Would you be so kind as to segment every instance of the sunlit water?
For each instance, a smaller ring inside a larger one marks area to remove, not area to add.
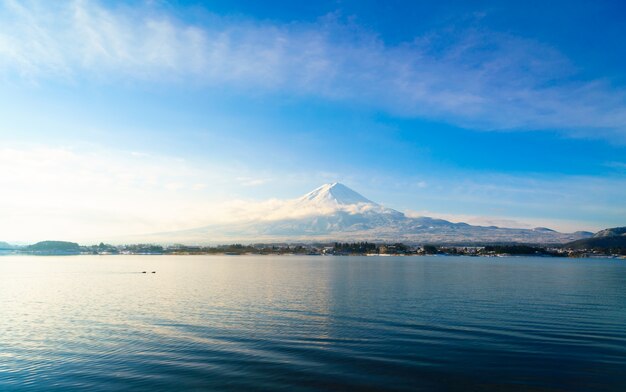
[[[94,256],[44,257],[4,256],[0,258],[0,390],[287,390],[312,390],[385,389],[400,390],[587,391],[626,390],[626,262],[614,260],[571,260],[544,258],[210,256]]]

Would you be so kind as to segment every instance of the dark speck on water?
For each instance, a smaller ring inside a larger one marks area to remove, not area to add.
[[[461,257],[429,257],[183,256],[123,256],[102,259],[95,256],[54,257],[0,256],[0,391],[25,390],[51,391],[170,390],[271,390],[294,391],[334,390],[479,391],[626,391],[626,267],[625,261],[518,257],[497,259]],[[136,279],[127,271],[140,271],[147,266],[162,273],[159,279]]]

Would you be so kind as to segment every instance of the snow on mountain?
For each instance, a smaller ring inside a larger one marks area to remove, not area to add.
[[[368,199],[343,184],[334,182],[336,183],[325,184],[316,189],[293,201],[292,207],[298,211],[309,211],[311,215],[330,215],[343,212],[351,215],[364,214],[371,215],[375,214],[404,215],[397,211],[387,208]]]
[[[262,218],[245,220],[235,223],[207,226],[195,229],[157,235],[147,239],[154,242],[212,243],[233,241],[252,242],[270,242],[359,241],[399,241],[411,243],[446,243],[469,244],[500,243],[563,243],[587,237],[583,232],[567,234],[545,228],[525,229],[473,226],[466,223],[455,223],[444,220],[427,217],[408,218],[403,213],[383,206],[368,199],[339,182],[323,185],[299,198],[286,201],[265,214]]]
[[[532,229],[532,230],[540,232],[554,232],[556,231],[545,227],[536,227]]]
[[[350,205],[362,203],[369,204],[376,204],[353,190],[342,184],[336,182],[331,184],[325,184],[297,199],[299,203],[306,204],[327,205],[332,204],[340,206],[343,205]]]
[[[617,227],[615,228],[611,228],[602,230],[594,234],[593,237],[596,238],[609,237],[626,236],[626,227]]]

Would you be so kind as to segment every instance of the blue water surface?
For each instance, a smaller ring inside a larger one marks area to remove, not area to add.
[[[284,390],[541,391],[626,391],[626,261],[618,260],[538,258],[250,256],[77,256],[55,257],[4,256],[0,258],[0,390],[93,390]]]

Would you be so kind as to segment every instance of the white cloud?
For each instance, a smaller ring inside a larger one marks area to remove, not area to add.
[[[237,180],[242,186],[250,187],[254,187],[266,184],[272,180],[265,178],[242,177],[238,177]]]
[[[220,204],[219,210],[223,212],[220,217],[214,217],[214,219],[219,219],[223,222],[264,221],[274,221],[286,219],[297,219],[320,215],[327,215],[341,211],[350,214],[355,214],[366,213],[373,210],[380,211],[385,208],[364,203],[352,205],[335,205],[331,203],[312,204],[299,202],[299,199],[279,199],[274,198],[264,201],[239,199],[226,202]]]
[[[96,239],[100,236],[114,236],[185,228],[203,225],[215,212],[215,205],[205,190],[198,187],[198,181],[220,184],[231,173],[224,167],[198,166],[177,158],[139,155],[120,151],[85,150],[55,147],[0,147],[0,177],[3,183],[3,189],[0,193],[0,239],[14,241],[31,241],[47,239],[69,239],[73,240]]]
[[[0,241],[31,242],[49,239],[89,242],[111,239],[121,241],[134,235],[187,229],[218,223],[252,220],[274,220],[289,217],[303,217],[319,211],[297,205],[293,200],[272,199],[261,201],[237,196],[242,189],[246,195],[254,195],[257,188],[270,180],[265,177],[252,175],[246,167],[186,160],[175,156],[162,156],[139,151],[105,150],[94,147],[58,147],[9,144],[0,148],[0,179],[3,185],[0,195]]]
[[[113,81],[126,78],[148,82],[173,82],[228,86],[257,93],[278,91],[358,102],[401,115],[432,118],[479,129],[556,129],[573,136],[604,137],[626,141],[626,90],[601,79],[581,81],[576,79],[575,66],[556,50],[538,42],[500,33],[471,30],[454,33],[435,32],[396,46],[387,45],[373,34],[352,25],[346,26],[331,15],[313,24],[298,23],[284,24],[235,20],[213,16],[203,25],[189,24],[149,5],[106,7],[96,2],[21,2],[5,0],[0,7],[0,69],[7,75],[20,75],[22,79],[35,83],[60,78],[75,83],[85,77],[103,78]]]

